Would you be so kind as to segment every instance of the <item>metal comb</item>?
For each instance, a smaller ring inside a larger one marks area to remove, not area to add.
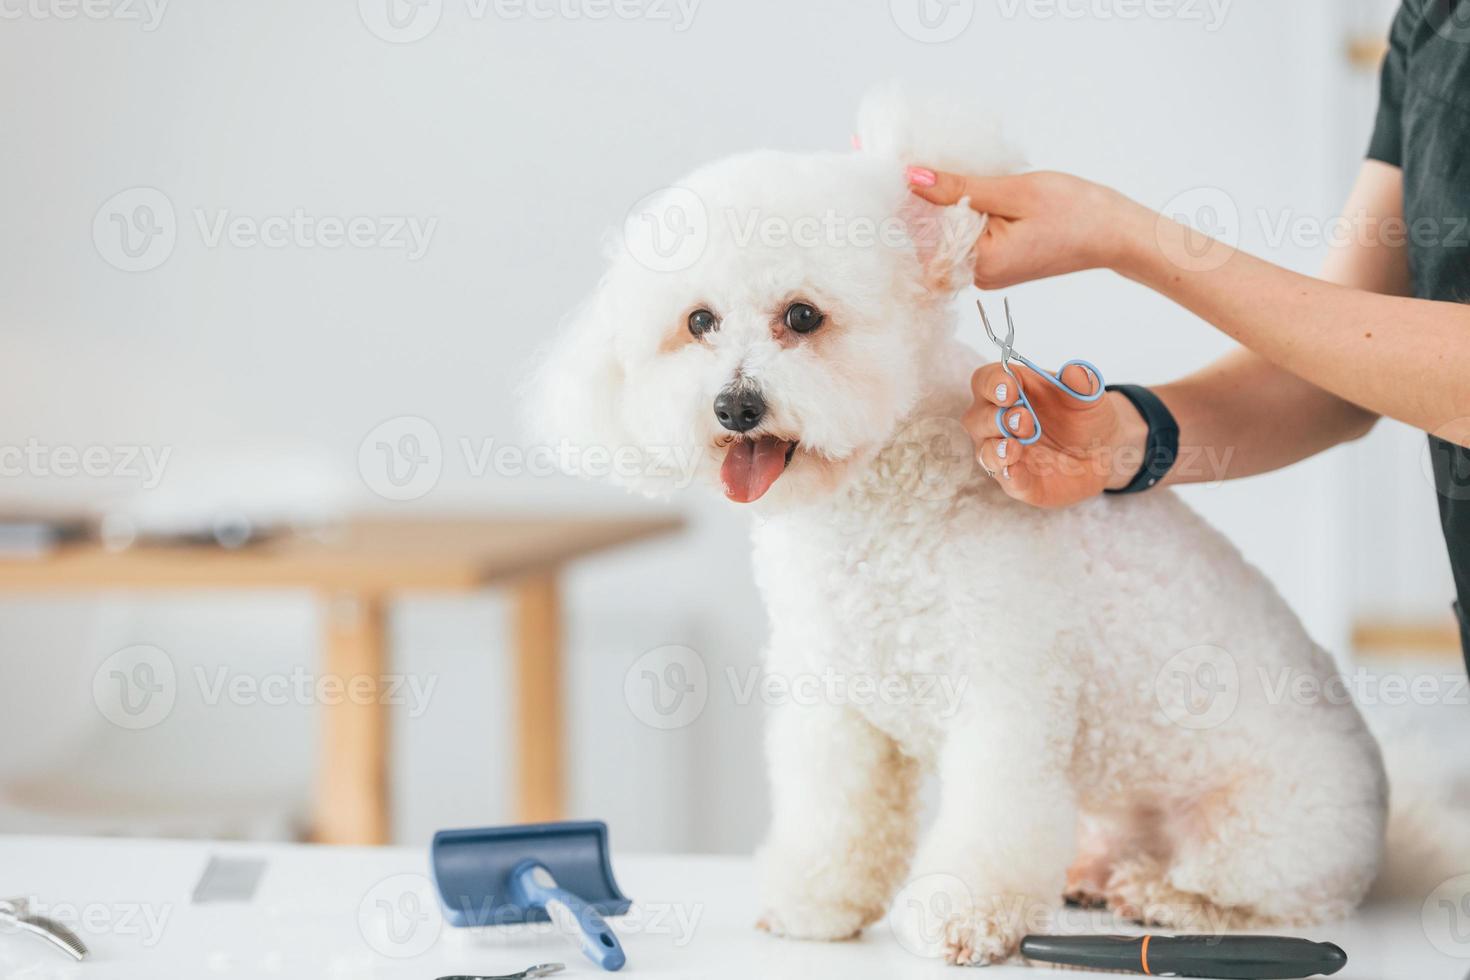
[[[454,975],[438,978],[438,980],[530,980],[560,972],[566,968],[562,963],[550,963],[533,966],[514,974],[495,976],[465,975]]]

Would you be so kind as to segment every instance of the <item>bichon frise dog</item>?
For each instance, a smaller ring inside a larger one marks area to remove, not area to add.
[[[648,207],[668,247],[650,252],[626,236],[599,288],[552,346],[532,395],[548,434],[577,446],[634,453],[637,463],[613,468],[619,483],[661,494],[692,473],[757,513],[754,565],[773,628],[765,663],[772,675],[844,677],[846,695],[774,708],[767,743],[775,815],[762,850],[764,929],[794,938],[843,940],[881,917],[903,888],[893,921],[903,943],[960,964],[1000,961],[1068,894],[1164,926],[1185,929],[1308,923],[1346,915],[1365,894],[1380,863],[1388,795],[1379,750],[1352,703],[1330,697],[1337,671],[1264,577],[1169,491],[1093,500],[1065,510],[1038,510],[1010,500],[980,468],[958,421],[971,406],[970,375],[983,359],[955,339],[954,298],[971,283],[974,245],[985,224],[966,204],[939,210],[907,193],[904,163],[986,174],[1013,168],[990,132],[909,106],[894,92],[867,101],[854,153],[749,153],[700,168]],[[938,813],[921,843],[916,812],[920,775],[929,770],[940,782]],[[941,682],[964,696],[942,707],[921,695]]]

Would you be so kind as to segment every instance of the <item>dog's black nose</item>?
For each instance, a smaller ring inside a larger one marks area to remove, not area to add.
[[[766,404],[758,391],[752,388],[744,387],[738,389],[728,388],[721,392],[714,402],[714,412],[721,425],[731,431],[743,433],[756,427],[765,415],[767,408]]]

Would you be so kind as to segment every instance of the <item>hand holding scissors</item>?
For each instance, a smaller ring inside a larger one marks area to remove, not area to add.
[[[1036,506],[1061,508],[1096,495],[1111,486],[1122,467],[1130,478],[1137,470],[1138,460],[1130,454],[1116,452],[1116,447],[1143,444],[1142,419],[1123,396],[1107,396],[1100,371],[1090,362],[1072,359],[1053,374],[1014,350],[1014,323],[1007,307],[1005,337],[997,335],[981,307],[981,314],[991,340],[1001,349],[1001,359],[981,366],[971,376],[973,404],[961,421],[974,442],[979,463],[1011,498]]]
[[[1068,360],[1053,374],[1037,365],[1014,349],[1015,328],[1007,298],[1004,302],[1006,322],[1006,332],[1003,339],[997,335],[990,322],[981,301],[976,301],[985,330],[990,340],[1001,349],[1000,366],[1015,381],[1016,399],[1012,406],[997,408],[995,415],[997,428],[1024,447],[1039,442],[1043,435],[1043,424],[1010,362],[1017,361],[1073,399],[1088,404],[1098,401],[1106,391],[1100,371],[1090,362],[1079,359]],[[1091,391],[1085,392],[1073,387],[1064,380],[1065,370],[1073,366],[1080,367],[1086,374]],[[1019,421],[1015,416],[1018,411],[1030,418],[1034,432],[1023,438],[1019,433]],[[1012,425],[1006,425],[1006,413],[1012,414]]]

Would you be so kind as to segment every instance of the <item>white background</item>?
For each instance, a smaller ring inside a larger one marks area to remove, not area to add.
[[[170,3],[150,31],[145,7],[95,8],[113,16],[83,17],[63,0],[0,0],[0,365],[0,446],[148,446],[172,453],[161,485],[29,473],[0,479],[6,502],[88,505],[159,521],[234,508],[268,518],[372,507],[419,515],[447,510],[643,508],[649,505],[598,486],[469,472],[460,442],[521,445],[516,392],[528,357],[598,277],[601,243],[635,201],[701,162],[754,147],[845,148],[860,94],[885,78],[974,93],[993,108],[1034,166],[1071,170],[1114,185],[1157,209],[1201,186],[1236,207],[1243,246],[1303,272],[1318,267],[1321,246],[1271,240],[1279,221],[1331,219],[1362,157],[1377,87],[1343,57],[1349,36],[1386,30],[1383,3],[1161,3],[1073,2],[924,1],[954,39],[930,44],[904,33],[918,0],[702,0],[682,30],[673,5],[631,4],[650,16],[594,18],[575,0],[495,7],[466,0]],[[314,667],[317,611],[309,596],[9,600],[0,606],[0,738],[26,749],[0,758],[0,827],[284,835],[303,810],[316,738],[310,706],[203,704],[194,669],[264,675]],[[752,846],[764,817],[759,704],[738,705],[723,671],[755,664],[765,623],[750,581],[743,515],[717,499],[674,500],[693,522],[685,536],[585,563],[571,577],[570,719],[576,813],[608,819],[624,847],[737,851]],[[1270,574],[1322,642],[1342,653],[1355,616],[1441,614],[1451,595],[1418,436],[1385,424],[1370,438],[1285,473],[1186,494]],[[395,609],[395,668],[439,681],[423,714],[395,711],[398,837],[418,843],[437,827],[509,818],[503,603],[494,595],[469,599],[408,598]],[[1115,276],[1100,272],[1013,290],[1026,353],[1039,361],[1090,357],[1114,380],[1165,381],[1228,349],[1207,326]],[[294,213],[436,222],[421,259],[392,248],[209,245],[197,222]],[[90,696],[92,672],[114,650],[141,642],[165,649],[185,683],[166,723],[126,733],[101,718]],[[708,707],[690,727],[663,733],[643,725],[623,701],[624,674],[640,654],[667,643],[694,648],[712,676]],[[394,505],[371,492],[358,469],[359,445],[379,423],[404,415],[426,419],[442,440],[442,477],[425,497]],[[155,187],[173,207],[177,241],[156,269],[120,272],[93,240],[93,222],[109,198],[135,187]],[[407,17],[413,43],[382,27],[388,2]]]

